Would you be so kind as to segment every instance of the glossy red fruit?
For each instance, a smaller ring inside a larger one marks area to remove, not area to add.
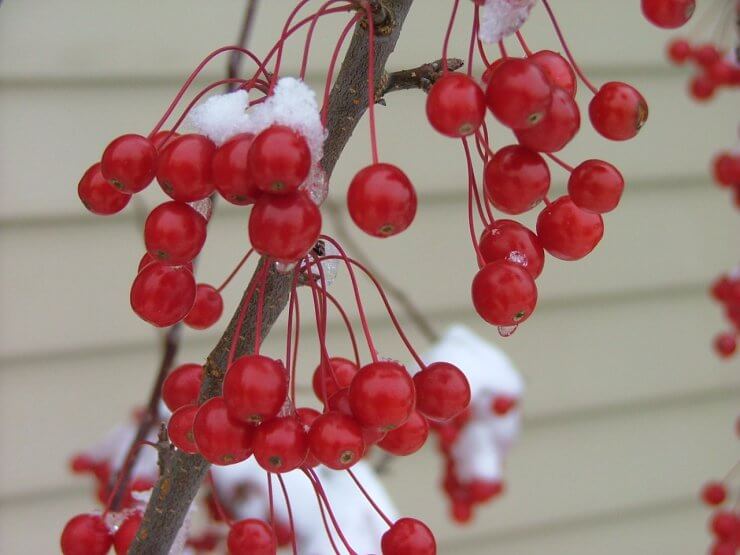
[[[214,190],[211,165],[216,149],[215,144],[208,138],[199,134],[185,134],[167,143],[161,151],[157,173],[157,179],[163,191],[173,199],[182,202],[190,202],[200,200],[209,196]]]
[[[246,459],[252,454],[254,437],[254,427],[247,425],[232,418],[229,414],[225,403],[222,397],[215,397],[206,401],[198,410],[193,425],[193,432],[198,451],[205,459],[214,464],[221,465],[228,465],[238,463]]]
[[[231,527],[227,539],[227,544],[230,555],[275,555],[277,552],[277,540],[274,531],[268,524],[261,520],[255,519],[247,519],[236,522]]]
[[[215,188],[224,199],[233,204],[240,205],[252,204],[260,194],[254,179],[247,166],[247,156],[255,136],[246,132],[233,137],[217,148],[212,159],[212,177]]]
[[[602,238],[604,230],[602,216],[581,209],[573,203],[569,196],[565,195],[559,198],[543,210],[538,217],[536,229],[541,244],[552,256],[564,260],[578,260],[589,254],[596,246]]]
[[[616,208],[620,200],[624,187],[623,177],[617,168],[607,162],[599,160],[586,160],[577,166],[572,172],[568,182],[568,194],[575,205],[584,210],[596,213],[606,213]]]
[[[525,129],[515,130],[515,135],[521,144],[531,149],[543,152],[557,152],[566,146],[573,138],[580,128],[580,112],[574,98],[564,89],[557,88],[553,90],[552,101],[549,109],[541,121],[536,125]]]
[[[256,428],[254,443],[254,452],[255,458],[261,467],[270,472],[282,473],[291,471],[301,466],[306,459],[309,451],[308,436],[301,422],[294,416],[272,418]]]
[[[485,70],[481,76],[481,80],[484,85],[487,85],[490,80],[491,76],[508,58],[499,58],[491,63]]]
[[[349,387],[341,389],[329,397],[326,408],[329,410],[339,412],[348,416],[353,416],[349,398]]]
[[[101,516],[93,514],[79,514],[68,521],[61,535],[61,550],[64,555],[105,555],[109,550],[112,544],[112,537]]]
[[[713,175],[716,182],[723,186],[730,186],[740,184],[740,153],[724,152],[720,152],[713,160],[712,165]]]
[[[712,481],[704,485],[701,492],[701,497],[704,503],[710,506],[719,506],[727,499],[727,488],[722,482]]]
[[[717,85],[713,79],[707,74],[699,74],[691,79],[689,83],[689,92],[692,98],[698,101],[706,101],[712,98],[716,90]]]
[[[484,175],[484,185],[487,196],[496,208],[509,214],[520,214],[530,209],[539,203],[547,194],[550,184],[550,171],[542,156],[526,147],[519,145],[509,145],[498,150],[485,166]]]
[[[313,390],[317,398],[323,402],[324,398],[324,390],[329,398],[341,389],[348,388],[352,380],[358,369],[357,365],[353,362],[345,358],[339,357],[331,357],[324,369],[320,363],[314,371],[312,381]]]
[[[388,237],[404,231],[413,221],[417,206],[417,197],[413,185],[401,169],[391,164],[379,163],[365,167],[356,174],[349,186],[347,200],[349,213],[356,225],[365,232],[376,237]]]
[[[414,410],[404,424],[388,432],[383,439],[378,442],[378,446],[387,452],[397,456],[407,456],[416,452],[424,445],[429,433],[429,425],[427,419],[418,410]]]
[[[262,355],[245,355],[234,361],[228,369],[224,379],[223,388],[223,396],[231,416],[240,421],[251,424],[258,424],[276,416],[284,404],[288,390],[288,381],[287,372],[282,362]]]
[[[706,69],[709,68],[717,62],[721,60],[722,54],[720,50],[712,43],[705,43],[700,45],[699,45],[694,49],[693,54],[694,59],[698,64]]]
[[[296,409],[296,417],[303,426],[304,431],[308,434],[313,423],[321,414],[315,409],[307,407],[301,407]],[[309,452],[306,459],[303,464],[304,467],[314,467],[319,465],[320,461],[313,455],[309,448]]]
[[[644,98],[634,87],[622,82],[608,82],[601,87],[589,104],[589,113],[592,126],[603,136],[612,140],[627,140],[635,137],[648,119],[648,106]]]
[[[142,269],[149,265],[153,263],[158,263],[158,261],[148,253],[144,253],[144,254],[140,260],[137,269],[137,273],[141,272]],[[182,267],[187,268],[192,274],[193,270],[193,266],[192,262],[182,265]]]
[[[111,215],[121,211],[128,203],[132,197],[130,194],[126,194],[113,187],[103,176],[100,168],[100,164],[96,163],[87,170],[81,179],[78,185],[78,196],[85,207],[91,212],[98,215]]]
[[[453,418],[464,411],[470,403],[471,393],[469,382],[462,371],[454,365],[446,362],[434,362],[413,376],[416,393],[416,408],[429,419],[443,421]]]
[[[550,105],[552,98],[552,88],[546,76],[539,66],[525,59],[513,58],[507,58],[490,76],[486,92],[487,105],[497,119],[505,125],[513,129],[524,129],[538,124],[544,117]]]
[[[440,133],[449,137],[457,138],[467,136],[475,132],[481,125],[485,119],[486,106],[484,93],[475,81],[463,73],[447,73],[435,82],[428,94],[426,104],[426,114],[433,128]]]
[[[499,416],[505,416],[513,409],[517,406],[518,402],[516,398],[504,395],[496,395],[493,399],[491,403],[491,411],[495,414]]]
[[[732,540],[737,532],[740,532],[740,519],[731,510],[719,510],[715,512],[710,520],[710,530],[714,536],[721,540]]]
[[[280,125],[273,125],[260,133],[254,140],[249,150],[247,158],[247,168],[259,190],[274,194],[286,194],[296,191],[309,174],[311,166],[311,154],[307,141],[301,134],[286,126]]]
[[[157,150],[150,140],[142,136],[134,134],[127,134],[114,139],[106,148],[101,159],[101,170],[103,175],[114,187],[122,192],[130,194],[138,192],[147,187],[154,178],[157,168]]]
[[[353,418],[339,412],[328,412],[318,417],[313,423],[308,434],[308,439],[310,452],[321,463],[335,470],[343,470],[351,467],[361,459],[365,451],[365,444],[361,426]]]
[[[404,366],[397,362],[391,361],[379,361],[365,365],[358,371],[353,380],[349,392],[349,399],[352,413],[362,426],[370,428],[392,429],[398,427],[406,421],[414,408],[415,400],[414,383]]]
[[[735,542],[731,541],[718,541],[712,545],[709,554],[712,555],[737,555],[738,550],[738,546]]]
[[[545,260],[544,251],[536,235],[531,231],[517,222],[512,220],[498,219],[482,233],[479,246],[484,261],[488,263],[498,260],[507,260],[523,267],[536,279],[542,272]]]
[[[202,330],[210,327],[221,317],[223,310],[223,299],[220,293],[211,285],[202,283],[197,285],[195,302],[192,308],[184,320],[185,324],[194,329]]]
[[[409,518],[401,518],[394,523],[382,536],[381,543],[382,555],[436,555],[437,552],[435,539],[430,529],[423,523],[417,519]]]
[[[560,88],[566,91],[571,97],[575,97],[577,90],[577,80],[575,72],[569,62],[561,55],[555,52],[548,50],[542,50],[531,55],[528,59],[542,70],[550,84],[554,88]]]
[[[138,273],[132,285],[130,296],[130,302],[133,310],[142,319],[158,327],[165,327],[170,326],[182,320],[194,305],[196,289],[195,279],[189,269],[182,266],[167,266],[159,263],[155,263],[147,266]]]
[[[191,262],[200,252],[205,242],[207,233],[207,222],[198,212],[184,202],[170,201],[159,205],[151,211],[144,225],[144,239],[148,253],[162,263],[170,265],[182,265]]]
[[[185,453],[192,454],[198,453],[198,448],[195,442],[193,427],[194,421],[199,408],[196,404],[182,406],[172,414],[168,423],[167,430],[169,438],[173,445]]]
[[[474,306],[479,315],[490,324],[498,326],[513,326],[522,323],[531,315],[535,308],[538,295],[534,280],[529,272],[520,266],[508,261],[498,260],[483,267],[476,275],[472,284],[472,297]]]
[[[685,63],[691,57],[693,52],[690,44],[687,40],[680,38],[676,38],[669,42],[667,51],[668,57],[673,63],[680,65]]]
[[[152,138],[151,141],[159,153],[163,148],[163,147],[169,144],[180,136],[178,132],[173,133],[169,130],[158,131]]]
[[[318,208],[302,190],[286,195],[261,195],[252,209],[249,220],[249,236],[253,247],[261,254],[267,255],[281,261],[291,262],[300,259],[315,244],[321,231],[322,219]]]
[[[714,340],[714,348],[716,353],[723,358],[728,358],[734,354],[737,348],[737,344],[736,335],[733,333],[721,333],[716,336]]]
[[[660,28],[672,29],[680,27],[689,21],[695,10],[696,4],[696,0],[642,0],[641,4],[644,16],[652,23]]]
[[[202,365],[193,363],[186,363],[177,367],[170,372],[162,384],[162,399],[170,411],[175,411],[185,405],[197,403],[202,381],[203,373],[203,369]]]
[[[128,516],[119,527],[113,537],[113,544],[116,555],[127,555],[130,546],[135,538],[143,518],[142,514],[137,512]]]

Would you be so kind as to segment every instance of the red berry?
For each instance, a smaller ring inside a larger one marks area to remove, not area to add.
[[[339,412],[348,416],[353,416],[352,410],[350,405],[349,396],[349,387],[341,389],[329,397],[326,406],[328,410]]]
[[[283,406],[288,392],[288,381],[287,372],[282,362],[262,355],[245,355],[234,361],[228,369],[224,379],[223,388],[223,396],[231,416],[236,419],[245,423],[256,424],[275,417]]]
[[[676,64],[680,65],[685,63],[692,55],[692,48],[690,44],[686,39],[677,38],[669,42],[667,51],[669,59]]]
[[[577,80],[576,75],[571,65],[564,57],[557,53],[549,50],[543,50],[533,54],[529,57],[529,61],[535,64],[542,70],[552,87],[564,89],[571,97],[575,97],[577,89]]]
[[[98,163],[92,166],[85,172],[78,185],[78,195],[84,206],[91,212],[98,215],[111,215],[121,211],[127,205],[131,198],[130,194],[122,193],[111,185],[103,176],[101,170],[101,165]]]
[[[185,405],[197,403],[201,387],[203,374],[203,369],[202,365],[193,363],[186,363],[177,367],[170,372],[162,384],[162,399],[170,411],[175,411]]]
[[[109,550],[112,544],[112,537],[101,516],[93,514],[79,514],[68,521],[61,535],[61,550],[64,555],[105,555]]]
[[[134,134],[127,134],[114,139],[106,148],[101,158],[101,168],[103,176],[116,188],[125,193],[132,194],[140,191],[147,187],[154,178],[157,168],[157,150],[150,140],[142,136]]]
[[[202,330],[212,326],[221,317],[223,310],[223,300],[221,295],[213,286],[206,284],[198,284],[196,290],[196,296],[194,305],[184,320],[185,324],[194,329]]]
[[[490,80],[491,76],[508,58],[499,58],[491,63],[486,69],[482,75],[481,80],[484,85],[487,85]]]
[[[339,357],[333,357],[329,359],[325,368],[320,363],[314,371],[312,381],[313,390],[316,396],[320,401],[324,401],[324,390],[329,398],[341,389],[349,387],[354,376],[358,370],[357,364],[345,358]]]
[[[211,167],[212,161],[216,148],[214,143],[205,136],[197,134],[186,134],[168,142],[163,148],[160,155],[157,179],[164,192],[176,201],[189,202],[200,200],[209,196],[214,190]]]
[[[417,206],[417,197],[413,185],[401,169],[391,164],[377,163],[366,167],[358,172],[351,182],[348,190],[347,201],[349,213],[356,225],[365,232],[376,237],[388,237],[404,231],[413,221]]]
[[[360,460],[364,454],[365,444],[361,426],[353,418],[339,412],[329,412],[318,417],[313,423],[308,434],[310,453],[321,463],[334,470],[343,470],[352,466]]]
[[[523,267],[536,279],[541,273],[544,265],[544,251],[536,235],[524,226],[513,220],[498,219],[482,233],[479,248],[486,264],[498,260],[507,260]]]
[[[568,194],[575,205],[590,212],[603,213],[613,210],[619,203],[624,187],[624,180],[618,169],[609,163],[598,160],[586,160],[576,167],[571,174],[568,183]]]
[[[471,392],[469,382],[461,370],[452,364],[445,362],[434,362],[413,376],[416,393],[416,408],[429,419],[443,421],[448,420],[458,415],[468,407],[471,397]]]
[[[296,417],[303,426],[304,430],[308,433],[313,423],[321,414],[315,409],[307,407],[296,408]],[[305,467],[314,467],[320,464],[320,461],[313,455],[310,450],[303,465]]]
[[[608,82],[601,87],[589,104],[589,113],[592,126],[603,136],[612,140],[626,140],[635,137],[648,118],[648,107],[644,97],[633,87],[623,82]]]
[[[698,64],[706,69],[713,65],[720,60],[722,55],[719,49],[714,45],[710,43],[706,43],[696,47],[693,53],[695,59]]]
[[[713,481],[704,485],[701,492],[701,496],[705,504],[712,506],[719,506],[726,500],[727,494],[727,490],[723,482]]]
[[[287,195],[261,195],[252,209],[249,220],[249,236],[253,247],[261,254],[267,255],[282,261],[294,261],[304,256],[316,242],[321,230],[322,218],[318,208],[301,190]]]
[[[710,521],[710,530],[719,540],[731,540],[740,529],[740,521],[734,513],[728,510],[718,510],[713,515]]]
[[[454,138],[464,137],[473,133],[480,127],[484,120],[486,109],[485,97],[483,92],[476,82],[466,75],[459,73],[446,73],[436,81],[429,92],[426,103],[426,114],[433,128],[442,134]]]
[[[710,555],[737,555],[738,546],[735,542],[731,541],[726,542],[724,541],[718,541],[711,547]]]
[[[130,296],[130,303],[135,313],[144,320],[158,327],[165,327],[170,326],[182,320],[188,313],[192,307],[195,300],[196,288],[195,280],[190,270],[182,266],[168,266],[158,263],[147,265],[136,277],[132,285]]]
[[[185,453],[192,454],[198,453],[198,448],[195,442],[193,427],[194,421],[199,408],[196,404],[182,406],[172,414],[168,423],[167,430],[169,438],[173,445]]]
[[[547,194],[550,184],[550,171],[543,157],[526,147],[518,145],[509,145],[498,150],[485,166],[484,175],[484,184],[487,195],[495,207],[504,212],[511,214],[520,214],[530,209],[540,202]]]
[[[548,152],[557,152],[566,146],[573,138],[580,128],[580,112],[574,99],[566,90],[559,88],[553,89],[552,102],[550,107],[540,122],[530,128],[515,130],[515,134],[520,144],[537,151]]]
[[[730,186],[740,184],[740,153],[720,152],[714,159],[712,163],[714,179],[719,184],[725,186]]]
[[[414,408],[415,400],[414,382],[406,370],[400,363],[392,361],[379,361],[365,365],[358,371],[353,380],[349,392],[349,399],[352,413],[355,417],[364,427],[373,428],[392,429],[398,427],[406,421]]]
[[[498,326],[510,326],[517,325],[525,321],[534,311],[537,301],[537,289],[533,278],[527,270],[516,264],[502,260],[498,260],[483,267],[476,275],[472,284],[472,297],[474,306],[479,315],[490,324]]]
[[[197,413],[193,425],[193,432],[198,451],[205,459],[214,464],[221,465],[228,465],[238,463],[245,460],[252,454],[254,437],[254,428],[233,419],[229,414],[223,397],[214,397],[202,404]]]
[[[712,98],[716,89],[716,82],[707,74],[699,74],[691,79],[689,85],[689,92],[692,97],[693,98],[698,101],[706,101]]]
[[[723,358],[728,358],[734,354],[737,348],[737,344],[736,335],[733,333],[721,333],[714,338],[714,348],[718,355]]]
[[[268,524],[261,520],[253,519],[247,519],[235,523],[232,525],[227,538],[227,544],[230,555],[275,555],[277,552],[277,542],[274,531]]]
[[[493,413],[499,416],[504,416],[510,412],[518,403],[518,399],[508,396],[502,395],[498,395],[493,398],[491,405],[491,409]]]
[[[430,529],[423,523],[417,519],[409,518],[403,518],[396,521],[382,536],[381,543],[382,555],[436,555],[436,541]]]
[[[691,17],[695,10],[696,4],[695,0],[642,0],[642,10],[644,15],[650,22],[659,27],[668,29],[672,29],[680,27],[686,23]]]
[[[273,125],[260,133],[253,141],[247,156],[247,169],[259,190],[275,194],[286,194],[296,191],[309,174],[311,166],[311,153],[306,139],[300,134],[287,126],[279,125]]]
[[[538,218],[536,229],[541,244],[552,256],[564,260],[576,260],[584,257],[592,251],[602,238],[604,230],[602,216],[583,210],[574,204],[568,195],[559,198],[541,212]]]
[[[488,107],[500,122],[513,129],[524,129],[535,125],[543,119],[550,105],[552,98],[552,88],[545,74],[538,65],[524,59],[514,58],[507,58],[490,76],[486,92],[486,99]]]
[[[309,447],[307,434],[301,422],[294,416],[278,417],[263,423],[256,428],[254,443],[254,452],[255,458],[261,467],[267,471],[279,473],[289,472],[301,466],[307,457]]]
[[[243,133],[233,137],[217,148],[212,160],[212,178],[216,189],[223,198],[232,204],[241,205],[253,204],[260,192],[247,165],[247,156],[254,139],[253,134]]]
[[[404,424],[388,432],[383,439],[378,442],[378,446],[390,453],[397,456],[407,456],[414,453],[420,449],[425,443],[429,433],[429,425],[426,418],[418,411],[414,409]]]
[[[168,201],[156,207],[147,217],[144,227],[144,238],[148,253],[164,264],[173,265],[180,265],[189,263],[199,254],[205,242],[207,233],[207,222],[198,212],[185,203],[174,201]]]
[[[143,518],[143,516],[140,512],[136,512],[126,518],[115,533],[113,537],[113,544],[116,555],[127,555],[130,546],[135,538]]]
[[[172,132],[168,130],[163,130],[157,132],[151,139],[152,144],[154,145],[158,152],[161,151],[164,146],[168,145],[177,138],[180,137],[180,134]]]

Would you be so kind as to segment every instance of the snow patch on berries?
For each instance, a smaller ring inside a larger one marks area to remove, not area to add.
[[[250,126],[250,119],[247,114],[247,109],[249,105],[249,94],[245,89],[229,93],[214,95],[195,107],[190,113],[187,120],[187,125],[211,139],[218,147],[232,137],[240,133],[246,132]]]
[[[480,39],[487,43],[496,43],[517,31],[527,20],[537,0],[486,0],[481,10],[481,19],[479,33]]]

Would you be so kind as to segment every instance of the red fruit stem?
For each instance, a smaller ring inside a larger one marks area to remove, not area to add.
[[[342,542],[350,553],[352,555],[358,555],[356,551],[351,547],[336,519],[328,499],[317,475],[312,469],[308,468],[309,469],[302,469],[304,473],[308,476],[316,492],[323,501],[333,525]]]
[[[472,77],[474,62],[474,57],[476,41],[478,33],[479,27],[479,7],[480,6],[476,5],[474,11],[473,23],[470,40],[468,55],[468,62],[467,73],[468,77]]]
[[[380,517],[385,521],[389,528],[392,527],[393,523],[381,509],[368,493],[361,483],[354,474],[351,469],[345,469],[363,495],[367,500]]]
[[[545,155],[555,162],[557,164],[567,171],[571,172],[575,169],[570,165],[566,163],[561,159],[553,154],[549,153],[545,153]]]
[[[253,253],[255,249],[250,248],[241,260],[219,287],[215,290],[220,293],[224,290],[237,274],[248,260]]]
[[[300,0],[290,13],[284,24],[279,43],[279,47],[274,67],[272,76],[270,80],[270,85],[268,95],[272,94],[279,75],[281,65],[285,42],[289,36],[288,31],[297,14],[310,0]],[[314,17],[313,21],[317,21],[318,17]]]
[[[379,160],[378,152],[377,137],[375,114],[375,35],[375,24],[372,12],[369,3],[364,3],[367,17],[368,31],[368,89],[367,93],[369,101],[368,107],[372,160],[374,164],[378,164]]]
[[[354,360],[358,367],[360,366],[360,360],[356,337],[350,320],[346,312],[337,299],[325,290],[321,292],[334,306],[340,314],[343,320],[349,336],[352,346]]]
[[[508,54],[503,40],[499,40],[498,44],[500,52],[502,58],[508,58]]]
[[[277,474],[277,476],[286,504],[288,515],[290,529],[291,535],[291,542],[293,555],[297,555],[297,550],[296,537],[292,509],[289,497],[288,492],[281,474]]]
[[[213,477],[213,473],[210,469],[207,476],[207,480],[211,490],[212,499],[219,517],[230,527],[234,526],[234,522],[229,514],[224,508],[219,497],[219,493],[216,487]]]
[[[320,18],[314,17],[307,31],[306,38],[304,45],[302,61],[299,74],[301,79],[304,81],[308,64],[309,54],[315,28]],[[337,3],[344,2],[347,0],[329,0],[320,7],[318,11],[321,12],[327,9],[331,5]]]
[[[296,285],[298,272],[294,272],[294,280],[291,289],[290,298],[288,308],[288,317],[286,339],[286,360],[285,365],[289,374],[290,384],[290,398],[295,403],[296,377],[296,366],[295,361],[297,358],[297,350],[300,326],[298,308]],[[293,343],[293,330],[295,326],[295,354],[292,353]]]
[[[517,30],[515,34],[524,52],[526,57],[528,57],[532,55],[532,53],[527,44],[523,36],[519,30]]]
[[[446,30],[443,42],[442,57],[443,70],[445,73],[448,69],[447,60],[447,55],[449,43],[459,5],[459,0],[454,0],[452,11],[449,21],[448,26]]]

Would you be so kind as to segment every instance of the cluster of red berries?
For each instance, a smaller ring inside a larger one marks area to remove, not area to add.
[[[733,501],[731,493],[724,482],[714,481],[704,485],[701,492],[701,498],[705,505],[712,508],[713,512],[708,523],[708,528],[714,540],[709,552],[710,555],[736,555],[740,550],[740,514],[737,504],[733,507]]]
[[[724,274],[717,278],[710,288],[710,292],[713,298],[723,306],[726,319],[732,324],[732,331],[723,332],[717,335],[714,340],[714,348],[716,353],[723,358],[729,358],[736,352],[737,346],[737,337],[740,332],[740,274],[735,272],[728,274]]]
[[[141,511],[131,511],[126,515],[124,520],[113,530],[107,525],[103,515],[91,513],[87,514],[80,514],[74,517],[66,524],[61,537],[61,548],[64,555],[106,555],[113,546],[116,555],[126,555],[130,546],[134,539],[143,518]]]
[[[698,101],[706,101],[712,98],[717,91],[722,88],[734,88],[740,86],[740,64],[728,58],[727,53],[718,46],[709,42],[693,45],[685,38],[676,38],[669,43],[667,53],[670,60],[677,65],[683,65],[691,62],[695,65],[696,74],[689,80],[689,92],[692,98]]]

